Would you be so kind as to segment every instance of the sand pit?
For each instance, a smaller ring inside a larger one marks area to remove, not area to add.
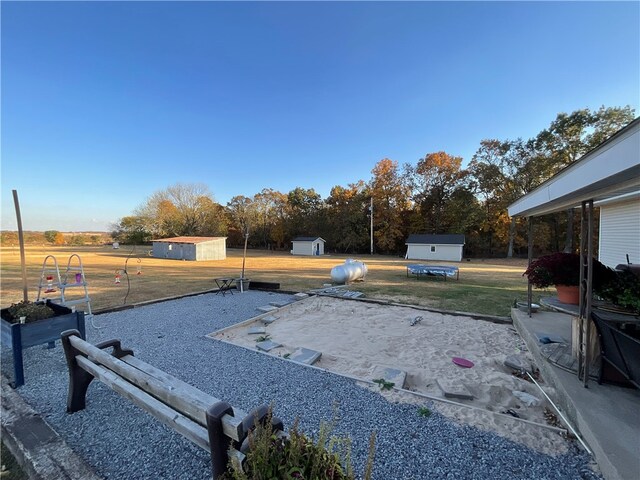
[[[378,379],[387,367],[407,372],[405,389],[444,398],[439,383],[471,393],[471,400],[453,398],[454,401],[495,412],[504,412],[510,409],[524,419],[545,424],[544,408],[548,406],[541,393],[534,384],[514,376],[511,370],[502,364],[508,355],[517,354],[532,362],[522,340],[512,326],[464,317],[435,313],[408,307],[382,305],[358,301],[316,296],[292,304],[262,316],[275,315],[278,319],[265,326],[260,318],[208,335],[213,338],[256,350],[256,341],[261,335],[249,334],[249,330],[257,327],[264,328],[270,340],[282,345],[269,351],[273,356],[288,357],[301,347],[323,352],[314,366],[368,380]],[[566,453],[567,442],[558,432],[474,409],[434,402],[433,406],[441,413],[459,422],[491,430],[543,453],[557,454]],[[427,400],[408,393],[382,390],[378,385],[361,384],[365,387],[378,391],[390,401],[425,404]],[[539,399],[536,405],[528,406],[512,392],[525,392]],[[451,362],[453,357],[461,357],[474,363],[473,368],[463,368]]]

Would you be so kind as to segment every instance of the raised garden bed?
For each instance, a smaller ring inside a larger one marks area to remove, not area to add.
[[[23,357],[23,350],[36,345],[48,344],[49,348],[54,348],[56,340],[60,340],[61,332],[71,329],[76,329],[81,333],[82,339],[86,338],[84,312],[74,312],[69,308],[47,301],[46,305],[54,311],[55,316],[26,323],[14,323],[8,308],[0,310],[1,326],[1,343],[4,348],[12,348],[14,376],[11,386],[16,388],[24,384]]]

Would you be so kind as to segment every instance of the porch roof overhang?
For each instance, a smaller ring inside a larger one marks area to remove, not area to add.
[[[599,202],[619,196],[631,194],[640,191],[640,117],[636,119],[609,139],[545,182],[536,189],[519,199],[508,207],[509,215],[523,217],[538,216],[580,206],[583,201],[592,200]]]

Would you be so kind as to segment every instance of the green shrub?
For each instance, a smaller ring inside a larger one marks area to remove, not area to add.
[[[609,277],[609,281],[604,284],[595,290],[598,296],[613,303],[614,304],[636,313],[640,313],[640,280],[635,274],[628,270],[614,271],[613,276]]]
[[[297,420],[286,437],[272,432],[270,427],[257,426],[249,435],[249,451],[243,466],[232,462],[223,480],[351,480],[355,479],[351,462],[351,444],[349,439],[331,435],[331,426],[325,422],[321,424],[318,437],[316,441],[299,432]],[[363,479],[370,480],[372,473],[373,458],[375,447],[375,432],[373,432],[369,444],[369,457]],[[270,426],[270,419],[265,424]]]

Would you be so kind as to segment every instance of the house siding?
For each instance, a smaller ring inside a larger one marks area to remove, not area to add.
[[[226,239],[221,239],[212,241],[196,244],[196,260],[222,260],[226,259]]]
[[[428,260],[451,261],[461,262],[462,258],[463,250],[463,245],[445,245],[437,244],[433,245],[427,244],[408,244],[407,255],[407,259],[414,260]],[[431,252],[431,246],[435,246],[435,252]]]
[[[626,255],[628,254],[630,262],[636,264],[640,263],[640,201],[635,199],[618,203],[607,204],[600,207],[600,227],[599,260],[607,266],[614,267],[619,264],[627,263]]]

